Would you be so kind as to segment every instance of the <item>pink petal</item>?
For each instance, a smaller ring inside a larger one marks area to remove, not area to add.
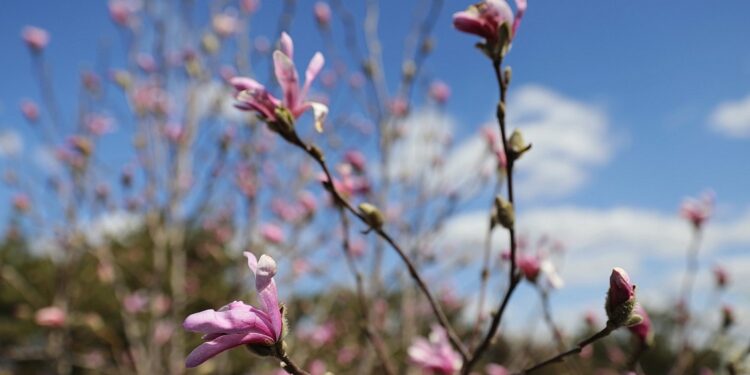
[[[293,41],[292,39],[286,32],[282,32],[282,34],[280,40],[280,46],[281,50],[289,59],[293,59]]]
[[[300,99],[303,100],[306,98],[310,85],[311,87],[312,82],[321,70],[325,62],[325,60],[323,56],[320,52],[316,52],[309,64],[306,70],[305,77],[305,82],[300,94]]]
[[[230,83],[238,92],[246,90],[265,90],[264,86],[253,79],[245,77],[234,77],[230,79]]]
[[[275,74],[284,94],[284,103],[288,109],[294,108],[299,96],[298,93],[298,77],[294,63],[290,58],[281,51],[276,50],[273,54],[274,68]]]
[[[246,334],[233,334],[220,336],[212,340],[205,342],[194,349],[188,356],[185,363],[186,367],[191,368],[199,365],[224,351],[241,345],[250,344],[260,344],[271,345],[275,342],[267,336],[257,333],[248,333]]]
[[[189,315],[183,323],[183,327],[189,331],[198,332],[206,334],[247,332],[249,330],[253,330],[259,333],[269,336],[273,334],[270,327],[270,322],[262,311],[241,302],[232,302],[225,311],[224,308],[218,311],[210,309]]]

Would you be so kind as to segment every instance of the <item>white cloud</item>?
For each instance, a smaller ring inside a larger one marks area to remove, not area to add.
[[[571,193],[584,184],[588,178],[591,167],[603,165],[612,157],[615,144],[605,111],[593,105],[569,98],[544,87],[535,85],[529,85],[518,88],[509,100],[509,127],[522,129],[526,141],[533,144],[532,150],[523,156],[517,165],[519,176],[519,190],[525,197],[537,197],[541,196],[558,197]]]
[[[743,99],[735,101],[730,101],[719,104],[710,116],[709,122],[712,129],[726,136],[736,138],[750,138],[750,95]]]
[[[522,129],[525,139],[533,144],[533,149],[523,157],[517,166],[519,192],[525,197],[540,197],[557,198],[573,192],[582,186],[589,178],[591,167],[605,164],[612,156],[615,144],[606,114],[603,110],[595,106],[572,99],[538,85],[525,85],[512,92],[508,106],[509,116],[509,127]],[[496,163],[495,156],[490,152],[483,135],[478,132],[454,145],[449,142],[453,130],[457,127],[456,120],[441,112],[426,109],[416,111],[401,124],[403,136],[395,147],[390,178],[413,182],[422,177],[426,187],[432,192],[449,192],[479,186],[471,182],[490,175]],[[487,126],[497,133],[494,121]],[[437,168],[435,161],[443,162]]]
[[[0,132],[0,157],[4,158],[17,156],[23,151],[24,145],[22,137],[16,132],[11,130],[7,130]]]

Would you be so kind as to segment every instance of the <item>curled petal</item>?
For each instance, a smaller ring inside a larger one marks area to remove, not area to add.
[[[242,345],[251,344],[272,345],[275,341],[266,335],[256,333],[249,333],[245,334],[232,334],[219,336],[212,340],[205,342],[194,349],[188,356],[185,363],[186,367],[190,368],[195,367],[224,351]]]
[[[246,90],[265,90],[264,86],[253,79],[245,77],[234,77],[230,79],[230,84],[234,87],[237,92],[240,92]]]
[[[198,332],[210,335],[219,333],[224,334],[245,332],[248,330],[253,330],[268,336],[272,335],[269,319],[264,312],[244,303],[236,301],[218,311],[210,309],[189,315],[183,323],[183,327],[189,331]]]
[[[313,102],[309,102],[310,105],[313,111],[315,122],[315,129],[321,134],[323,130],[323,125],[327,116],[328,112],[328,107],[321,103]]]
[[[256,288],[259,295],[259,299],[262,305],[262,309],[268,316],[270,320],[275,339],[280,339],[281,337],[283,323],[279,305],[277,288],[273,277],[276,272],[276,264],[273,258],[263,254],[258,261],[251,252],[243,252],[248,260],[248,266],[254,273],[256,277]]]

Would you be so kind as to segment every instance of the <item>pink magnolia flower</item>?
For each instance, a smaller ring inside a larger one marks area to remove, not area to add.
[[[55,306],[48,306],[40,309],[36,311],[35,316],[35,321],[38,325],[48,327],[61,327],[65,324],[67,317],[65,311],[59,307]]]
[[[265,241],[269,242],[273,244],[281,244],[284,240],[284,233],[282,228],[277,225],[273,224],[264,224],[261,229],[261,235]]]
[[[415,339],[411,346],[408,349],[408,355],[411,362],[425,370],[430,371],[436,374],[453,374],[461,368],[462,364],[462,360],[459,354],[453,350],[448,340],[446,332],[441,326],[433,326],[428,340],[421,337]]]
[[[728,284],[729,276],[728,271],[727,273],[726,269],[721,266],[718,265],[713,268],[713,272],[715,281],[718,288],[723,288]]]
[[[136,13],[140,10],[141,4],[139,0],[109,0],[109,11],[111,19],[117,24],[121,26],[127,26],[131,21],[135,13]]]
[[[361,173],[361,172],[365,171],[367,162],[365,156],[360,152],[356,150],[350,150],[345,153],[344,157],[347,163],[348,163],[352,166],[354,170]]]
[[[20,193],[15,195],[12,199],[12,203],[14,210],[20,213],[24,213],[29,211],[31,206],[31,202],[28,196],[24,193]]]
[[[235,77],[231,81],[237,92],[235,96],[238,101],[236,105],[239,109],[256,112],[267,121],[274,122],[282,119],[277,116],[277,110],[282,108],[288,110],[294,119],[298,119],[303,113],[309,110],[313,111],[316,130],[322,133],[322,127],[328,112],[328,107],[321,103],[307,100],[307,95],[313,80],[318,75],[324,64],[324,57],[320,52],[316,52],[308,65],[305,75],[305,82],[300,89],[298,75],[293,60],[293,42],[290,36],[284,32],[281,37],[280,49],[273,52],[274,71],[283,93],[283,100],[277,99],[266,90],[264,86],[253,79],[244,77]]]
[[[327,27],[330,23],[331,17],[331,10],[328,4],[322,1],[317,1],[314,6],[314,15],[315,19],[319,26],[323,27]]]
[[[276,285],[273,278],[277,271],[276,263],[270,256],[262,255],[259,260],[251,253],[245,252],[248,262],[248,266],[255,275],[255,281],[260,303],[260,308],[253,307],[240,301],[235,301],[223,307],[217,311],[211,309],[192,314],[185,319],[183,326],[186,330],[206,334],[203,338],[205,342],[193,350],[186,359],[186,367],[195,367],[224,351],[242,345],[255,345],[269,347],[275,345],[282,337],[283,330],[282,315]]]
[[[44,29],[38,27],[32,26],[25,26],[22,31],[22,38],[32,51],[36,52],[40,52],[49,43],[50,37],[48,32]]]
[[[680,212],[682,217],[692,223],[695,228],[700,229],[705,221],[711,216],[713,210],[715,198],[713,192],[704,192],[699,199],[692,198],[688,198],[683,201]]]
[[[238,20],[235,14],[228,12],[226,13],[220,13],[213,16],[212,21],[212,26],[216,34],[220,37],[225,38],[230,36],[236,32],[238,28]]]
[[[491,363],[485,367],[486,374],[489,375],[510,375],[510,372],[503,366],[497,364]]]
[[[32,122],[36,122],[39,118],[39,109],[37,105],[33,100],[26,99],[21,102],[20,107],[21,111],[23,115],[28,121]]]
[[[450,88],[445,82],[437,80],[433,82],[430,86],[429,91],[429,96],[439,104],[445,104],[450,96],[451,92]]]
[[[501,27],[507,23],[510,28],[511,33],[510,38],[512,39],[515,34],[527,7],[527,0],[516,0],[516,6],[517,10],[515,18],[510,7],[506,0],[484,0],[470,6],[464,11],[458,12],[453,15],[453,25],[460,31],[476,35],[482,37],[491,45],[498,42]]]
[[[642,321],[635,325],[627,327],[638,339],[642,344],[649,345],[652,339],[653,333],[652,331],[650,318],[644,308],[639,304],[637,304],[634,309],[633,313],[641,317]]]
[[[90,114],[84,117],[84,122],[87,129],[90,133],[96,136],[101,136],[108,133],[112,132],[114,128],[113,121],[111,117],[105,115],[95,114]]]
[[[522,254],[517,256],[517,264],[520,270],[527,280],[533,283],[536,282],[541,270],[540,261],[538,257],[536,256]]]

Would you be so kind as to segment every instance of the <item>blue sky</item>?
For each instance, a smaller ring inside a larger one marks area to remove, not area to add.
[[[713,258],[747,261],[750,203],[750,138],[718,131],[712,117],[722,105],[734,106],[732,124],[750,134],[749,103],[734,105],[750,95],[750,21],[750,2],[741,0],[719,2],[700,0],[646,1],[532,0],[507,62],[514,68],[509,111],[512,120],[521,91],[531,100],[550,93],[563,108],[580,110],[602,121],[593,140],[600,142],[606,156],[572,163],[586,171],[584,181],[563,193],[543,194],[521,199],[520,210],[532,217],[560,217],[562,221],[586,212],[581,225],[602,219],[644,221],[669,228],[666,239],[677,239],[674,249],[685,247],[689,232],[685,226],[684,242],[670,230],[680,223],[675,217],[681,199],[711,187],[718,195],[717,235],[732,237],[732,241],[711,240],[704,264],[710,265]],[[0,127],[27,134],[26,125],[17,108],[21,97],[39,98],[39,91],[31,74],[30,57],[18,34],[24,25],[37,25],[49,30],[53,39],[45,53],[52,65],[57,95],[64,109],[73,107],[77,73],[83,67],[92,67],[98,44],[105,40],[118,47],[121,38],[106,13],[105,2],[34,0],[6,2],[0,15],[0,48],[3,58],[0,74]],[[425,74],[449,82],[453,93],[447,108],[461,141],[470,138],[481,124],[491,121],[496,94],[490,63],[473,46],[477,38],[456,32],[451,25],[451,14],[466,7],[470,1],[447,1],[435,27],[436,49],[425,65]],[[403,50],[402,42],[411,25],[414,2],[383,1],[380,34],[391,91],[395,88]],[[313,25],[311,1],[300,1],[290,32],[295,39],[299,59],[306,59],[323,44]],[[633,248],[643,277],[655,272],[667,258],[682,266],[680,251],[666,252],[664,257],[649,257],[649,242],[664,239],[651,232],[623,246]],[[280,1],[262,1],[260,13],[253,20],[252,33],[275,39],[276,21],[280,12]],[[569,235],[571,241],[582,240],[592,247],[602,244],[584,235]],[[655,287],[665,281],[657,275],[643,281]],[[359,2],[351,7],[358,18],[364,12]],[[607,240],[622,240],[628,233],[613,233]],[[750,301],[736,297],[738,302],[750,306]],[[736,291],[738,295],[750,295],[747,289]],[[612,224],[608,231],[626,228]],[[592,252],[582,251],[580,262]],[[625,259],[614,256],[603,263]],[[532,224],[545,226],[541,218]]]

